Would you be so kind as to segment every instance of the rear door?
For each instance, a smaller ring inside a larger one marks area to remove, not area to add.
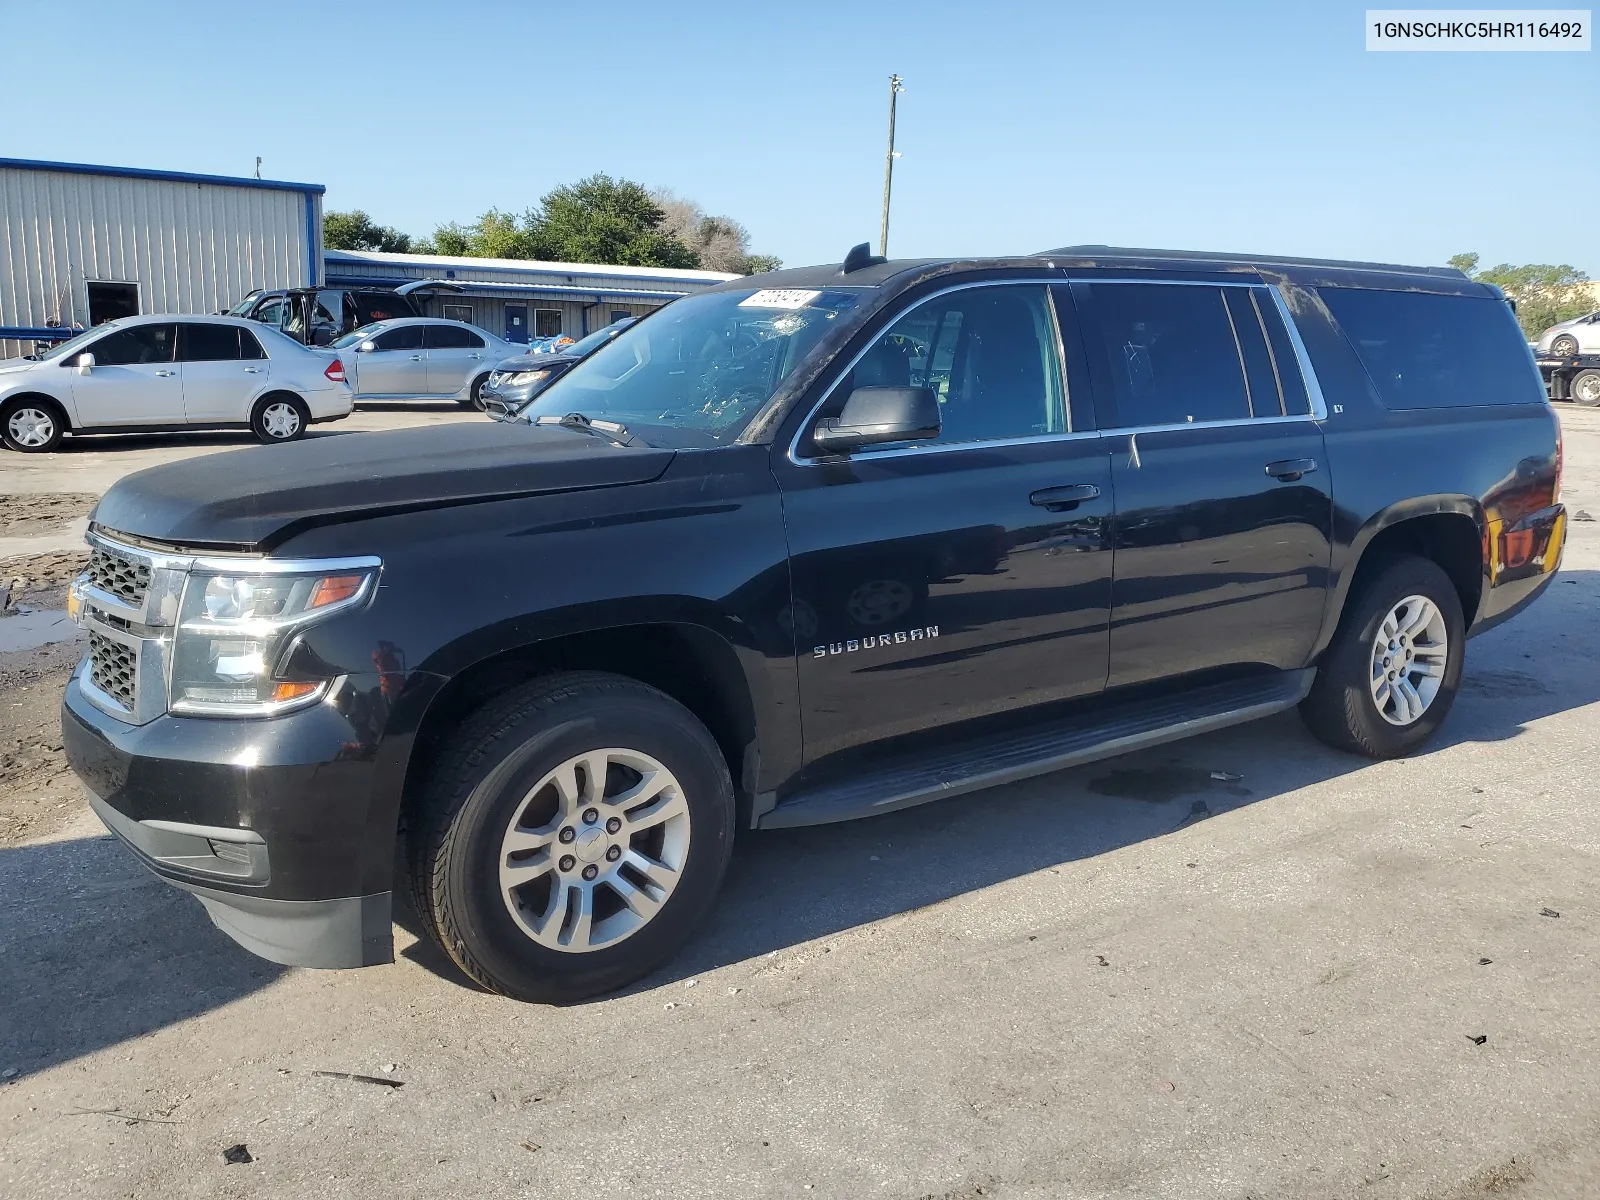
[[[485,339],[460,325],[442,324],[429,324],[424,327],[424,347],[426,351],[428,390],[433,395],[454,395],[467,386],[477,372],[484,370],[487,352]]]
[[[1101,690],[1106,674],[1111,568],[1108,538],[1112,499],[1108,456],[1090,422],[1086,378],[1072,378],[1072,404],[1060,362],[1061,335],[1047,284],[1017,282],[956,288],[930,296],[900,315],[854,362],[796,438],[774,455],[791,550],[792,609],[807,761],[865,742]],[[807,435],[817,419],[835,414],[854,386],[928,386],[940,401],[943,433],[936,441],[866,449],[849,456],[819,457]]]
[[[85,375],[73,370],[71,385],[78,426],[91,428],[161,424],[182,424],[185,420],[181,367],[176,358],[177,325],[170,323],[151,323],[122,328],[87,346],[84,352],[94,355],[97,364]]]
[[[178,354],[182,369],[185,417],[189,424],[205,424],[248,421],[249,400],[266,381],[268,363],[256,338],[247,330],[228,324],[197,322],[179,322]]]
[[[1249,664],[1288,669],[1305,666],[1322,621],[1331,553],[1332,499],[1322,435],[1275,292],[1263,285],[1176,281],[1074,280],[1071,288],[1083,329],[1094,386],[1096,416],[1109,448],[1116,502],[1109,687]]]
[[[359,351],[355,356],[357,368],[357,394],[363,397],[376,396],[420,396],[428,393],[426,359],[423,344],[423,325],[409,324],[386,329],[372,339],[375,347],[372,351]]]

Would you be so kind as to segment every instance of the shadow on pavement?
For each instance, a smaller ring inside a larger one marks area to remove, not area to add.
[[[0,1068],[30,1073],[159,1029],[244,997],[274,981],[286,969],[250,956],[213,927],[196,900],[151,876],[114,838],[107,836],[0,849]]]
[[[1370,767],[1366,760],[1334,752],[1312,739],[1293,712],[1211,736],[861,822],[746,835],[737,844],[727,882],[706,925],[676,959],[634,989],[642,990],[906,912],[1050,867],[1169,835],[1193,823]],[[277,979],[285,969],[255,958],[214,929],[194,899],[153,878],[110,836],[0,850],[0,1067],[31,1072],[128,1040],[247,996]],[[1461,696],[1429,754],[1462,743],[1513,745],[1530,721],[1600,702],[1600,668],[1588,623],[1600,594],[1600,572],[1565,573],[1530,614],[1473,642]],[[464,988],[471,985],[425,937],[403,956]],[[398,892],[395,918],[414,934],[420,927]]]

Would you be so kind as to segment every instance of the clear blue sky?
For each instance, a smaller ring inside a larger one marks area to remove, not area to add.
[[[498,207],[520,212],[551,187],[598,170],[675,190],[748,225],[756,248],[795,264],[837,260],[851,243],[877,238],[889,72],[904,76],[891,248],[897,256],[1024,252],[1076,242],[1228,249],[1439,263],[1458,250],[1478,250],[1487,262],[1567,261],[1600,277],[1600,156],[1592,152],[1600,116],[1600,62],[1591,54],[1377,54],[1363,50],[1364,6],[1347,3],[1114,3],[897,0],[705,3],[456,3],[84,4],[67,1],[10,17],[0,155],[249,175],[259,153],[268,177],[325,183],[329,209],[359,208],[415,234]]]

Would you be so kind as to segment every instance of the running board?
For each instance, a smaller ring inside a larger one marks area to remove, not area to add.
[[[1315,667],[1243,681],[1214,685],[1155,701],[1128,701],[1064,722],[1015,730],[903,760],[787,797],[759,819],[758,828],[769,829],[824,824],[880,814],[1068,768],[1243,723],[1294,707],[1308,694],[1315,676]]]

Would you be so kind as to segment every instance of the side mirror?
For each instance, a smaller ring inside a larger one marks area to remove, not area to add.
[[[86,352],[77,356],[74,363],[77,372],[81,375],[88,375],[97,362],[93,353]]]
[[[362,341],[358,347],[358,352],[375,352],[378,348],[377,343],[372,340]]]
[[[937,437],[941,430],[941,415],[933,390],[923,387],[885,387],[873,386],[854,389],[839,416],[820,420],[813,429],[812,440],[817,449],[825,453],[846,453],[865,446],[909,440],[923,440]]]

